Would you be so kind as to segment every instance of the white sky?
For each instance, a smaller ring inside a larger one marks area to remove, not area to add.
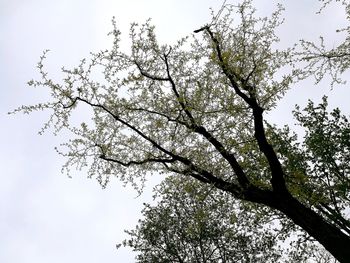
[[[47,133],[43,136],[36,135],[48,115],[44,113],[35,113],[30,116],[16,115],[7,116],[7,112],[23,104],[35,103],[45,99],[45,93],[40,89],[27,88],[26,82],[38,75],[35,66],[43,50],[51,49],[47,63],[49,71],[55,77],[63,65],[74,66],[91,51],[109,48],[112,39],[105,35],[112,29],[110,19],[115,16],[125,39],[128,35],[128,26],[133,21],[142,22],[151,17],[162,42],[174,41],[200,27],[209,20],[209,7],[217,8],[222,2],[217,0],[130,0],[126,1],[118,0],[0,0],[0,141],[0,263],[88,262],[134,262],[134,254],[126,249],[115,250],[115,244],[126,238],[122,230],[133,228],[139,218],[143,202],[151,200],[151,186],[140,198],[135,198],[137,194],[130,188],[123,188],[118,180],[112,180],[107,189],[102,190],[95,180],[89,180],[84,173],[74,172],[72,180],[59,173],[64,160],[56,154],[53,148],[66,140]],[[321,16],[314,15],[319,5],[317,0],[280,1],[286,4],[286,24],[279,30],[283,46],[291,44],[303,36],[314,41],[321,34],[325,34],[329,46],[336,45],[339,41],[339,36],[334,32],[338,25],[344,25],[344,13],[333,5]],[[350,111],[347,101],[349,97],[348,85],[330,90],[327,82],[314,88],[312,81],[306,81],[298,84],[296,89],[292,90],[271,117],[276,123],[291,123],[290,115],[291,107],[296,103],[305,104],[308,98],[318,101],[323,94],[329,94],[333,105],[339,106],[346,111]],[[271,12],[274,1],[264,0],[256,1],[258,9],[261,13]]]

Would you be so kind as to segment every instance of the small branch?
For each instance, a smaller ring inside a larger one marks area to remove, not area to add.
[[[168,78],[164,78],[157,76],[152,75],[144,71],[139,64],[135,61],[134,62],[135,64],[139,70],[141,75],[148,78],[152,80],[159,81],[169,81],[169,79]]]
[[[195,30],[194,29],[194,33],[200,33],[201,32],[209,29],[209,26],[205,25],[207,26],[203,26],[202,28]]]
[[[76,98],[73,99],[69,97],[70,100],[72,101],[71,104],[67,105],[65,105],[61,102],[58,103],[61,104],[64,109],[67,109],[73,107],[76,103],[78,99]]]
[[[350,222],[343,218],[343,216],[339,213],[337,212],[326,204],[324,203],[322,203],[319,205],[315,207],[320,210],[325,216],[331,220],[347,233],[349,236],[350,234]]]
[[[350,53],[343,53],[330,52],[326,53],[320,53],[318,54],[314,53],[314,55],[310,56],[303,57],[300,59],[307,61],[313,59],[325,58],[329,59],[336,58],[341,58],[345,57],[350,56]]]
[[[137,111],[142,111],[150,114],[154,114],[165,118],[167,121],[177,123],[185,126],[188,125],[188,124],[180,120],[179,119],[178,117],[174,119],[167,115],[163,113],[147,109],[143,108],[139,108],[127,107],[128,110]]]
[[[133,165],[140,165],[148,163],[173,163],[177,161],[175,159],[157,158],[147,158],[143,160],[138,160],[140,161],[133,160],[126,162],[125,162],[115,159],[108,157],[107,157],[103,154],[98,157],[106,161],[114,162],[126,167]]]

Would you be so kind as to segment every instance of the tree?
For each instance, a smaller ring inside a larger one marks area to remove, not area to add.
[[[282,22],[280,15],[283,8],[279,5],[271,17],[256,18],[251,1],[247,0],[237,5],[226,4],[219,13],[213,16],[211,23],[195,30],[193,36],[181,39],[174,45],[159,45],[150,21],[140,26],[133,24],[130,31],[131,43],[130,52],[124,52],[119,49],[120,34],[113,20],[114,45],[112,49],[94,54],[90,62],[84,59],[79,66],[73,69],[62,69],[66,76],[62,83],[57,83],[48,77],[43,65],[46,53],[42,56],[38,66],[43,80],[29,82],[30,86],[46,86],[51,92],[51,101],[33,106],[22,106],[19,110],[27,113],[35,110],[52,109],[52,116],[43,128],[54,127],[55,134],[66,128],[73,133],[74,138],[64,145],[67,149],[59,152],[67,158],[66,171],[74,164],[79,168],[89,166],[88,175],[96,176],[103,187],[111,175],[115,175],[125,182],[130,182],[141,192],[144,180],[153,173],[161,173],[193,178],[204,184],[229,194],[237,200],[263,205],[283,214],[321,244],[340,262],[348,262],[350,258],[350,243],[349,220],[344,213],[349,203],[349,125],[346,117],[336,110],[329,114],[325,107],[326,102],[317,107],[310,103],[304,115],[298,110],[295,115],[306,130],[304,142],[300,143],[288,128],[278,129],[265,121],[264,117],[295,82],[315,74],[320,78],[331,69],[341,73],[348,67],[349,54],[341,53],[343,48],[334,49],[332,54],[311,52],[306,41],[301,43],[304,49],[290,48],[282,51],[273,48],[278,41],[275,30]],[[69,119],[79,109],[78,105],[88,106],[92,112],[91,122],[82,122],[80,126],[75,126]],[[103,72],[104,80],[98,83],[92,79],[96,70]],[[326,70],[322,65],[323,60],[338,61],[340,68],[332,62]],[[299,64],[300,60],[308,64],[304,67]],[[349,16],[349,4],[346,10]]]
[[[143,218],[135,228],[137,229],[126,231],[130,237],[117,246],[129,246],[138,253],[136,257],[137,262],[255,262],[299,262],[328,263],[333,262],[331,256],[314,243],[308,239],[298,230],[291,226],[292,222],[279,214],[266,207],[254,204],[238,202],[230,195],[213,187],[202,184],[193,178],[176,176],[167,178],[155,188],[155,197],[157,201],[155,205],[145,204],[142,212]]]

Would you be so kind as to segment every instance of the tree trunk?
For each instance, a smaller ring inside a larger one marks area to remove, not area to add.
[[[337,228],[324,220],[323,218],[312,210],[306,207],[293,197],[289,195],[277,196],[274,199],[274,204],[269,205],[277,209],[293,220],[294,223],[298,225],[319,242],[339,261],[342,263],[350,263],[350,239],[347,235]]]

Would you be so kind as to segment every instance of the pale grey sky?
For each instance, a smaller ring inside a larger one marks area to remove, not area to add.
[[[209,20],[209,7],[219,8],[221,1],[215,0],[130,0],[126,1],[116,0],[0,0],[0,141],[0,262],[7,263],[106,262],[134,262],[134,255],[130,250],[124,249],[116,250],[114,245],[125,237],[123,230],[133,228],[139,218],[143,202],[150,200],[151,186],[140,198],[135,198],[138,194],[129,187],[124,188],[118,180],[112,180],[107,189],[102,190],[95,180],[88,180],[83,172],[73,172],[72,180],[59,173],[63,160],[56,153],[53,148],[66,140],[61,136],[56,137],[49,133],[42,136],[36,135],[49,114],[40,112],[27,116],[22,115],[8,116],[7,112],[20,105],[39,102],[45,99],[45,92],[41,89],[28,88],[26,82],[31,79],[37,77],[36,64],[43,50],[50,49],[46,67],[54,78],[58,78],[61,65],[74,66],[91,51],[108,48],[112,42],[110,37],[105,36],[111,29],[111,17],[115,16],[125,39],[128,35],[128,26],[133,21],[142,22],[151,17],[162,42],[171,42],[190,33]],[[315,0],[296,0],[292,1],[280,1],[286,5],[286,24],[280,29],[281,45],[286,46],[303,37],[314,40],[321,34],[325,34],[329,46],[336,45],[341,38],[334,32],[338,25],[344,25],[344,14],[336,5],[332,6],[320,16],[314,15],[320,4]],[[290,122],[290,109],[296,103],[305,104],[308,98],[318,100],[325,93],[330,95],[332,103],[349,112],[348,100],[349,96],[348,85],[330,92],[327,81],[315,88],[311,80],[297,84],[297,88],[291,91],[278,109],[271,115],[272,119],[280,124]],[[271,12],[276,1],[256,0],[258,11],[264,14]]]

